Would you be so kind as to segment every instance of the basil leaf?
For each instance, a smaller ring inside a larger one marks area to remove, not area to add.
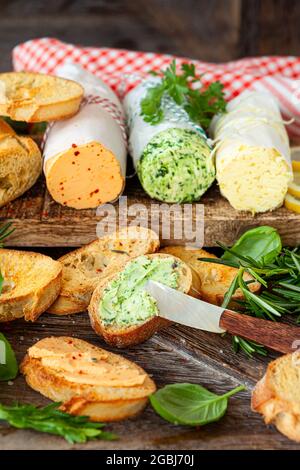
[[[150,396],[150,402],[155,411],[164,419],[174,424],[178,424],[195,426],[202,425],[219,420],[226,413],[228,402],[228,398],[239,391],[243,390],[246,388],[242,385],[220,396],[209,391],[200,385],[187,383],[167,385]]]
[[[10,344],[2,333],[0,333],[0,381],[5,381],[13,379],[17,376],[18,370],[18,366],[16,358],[13,350]]]
[[[260,226],[245,232],[232,247],[237,256],[228,252],[223,253],[222,259],[236,262],[239,260],[238,255],[245,256],[265,265],[272,264],[282,249],[281,239],[276,229],[269,226]]]

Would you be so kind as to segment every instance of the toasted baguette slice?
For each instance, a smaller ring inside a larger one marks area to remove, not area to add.
[[[257,384],[252,394],[252,400],[251,404],[253,410],[263,415],[266,424],[273,423],[279,431],[290,439],[300,443],[300,352],[295,353],[282,356],[270,363],[264,376]]]
[[[113,324],[108,326],[103,323],[99,310],[99,306],[106,288],[110,285],[112,281],[118,277],[120,273],[116,273],[108,278],[104,279],[97,287],[94,292],[88,310],[91,324],[96,333],[100,335],[109,344],[119,348],[127,347],[144,342],[152,336],[155,332],[164,327],[170,325],[169,321],[158,316],[153,316],[144,322],[123,327]],[[176,271],[178,274],[178,290],[194,296],[198,289],[197,280],[197,276],[193,276],[190,268],[183,262],[176,257],[165,254],[151,254],[144,257],[151,259],[156,258],[171,258],[177,266]]]
[[[13,129],[4,121],[0,118],[0,207],[17,198],[30,188],[35,183],[41,172],[42,166],[42,159],[40,151],[35,142],[29,137],[21,137],[17,136]]]
[[[156,252],[159,248],[159,239],[155,232],[142,227],[130,226],[131,227],[121,229],[115,233],[108,235],[65,255],[58,260],[63,265],[63,276],[62,289],[60,295],[57,300],[47,311],[57,315],[66,315],[81,312],[87,309],[93,292],[96,286],[102,279],[119,270],[126,264],[129,259],[144,254]]]
[[[26,321],[34,321],[51,305],[58,295],[61,288],[62,269],[60,263],[47,256],[38,253],[21,251],[6,249],[0,249],[0,261],[1,271],[4,281],[2,292],[0,296],[0,322],[5,322],[24,317]]]
[[[78,111],[83,95],[84,91],[81,85],[73,81],[53,76],[43,74],[23,72],[11,72],[0,74],[0,115],[9,116],[12,120],[31,122],[54,121],[67,118],[73,115]]]
[[[29,386],[54,401],[63,402],[61,409],[66,412],[76,415],[86,415],[93,421],[115,421],[125,419],[134,416],[146,406],[149,395],[155,392],[156,386],[145,371],[134,363],[118,355],[99,348],[79,339],[67,337],[49,337],[38,342],[29,349],[21,365],[21,370]]]
[[[234,278],[237,273],[237,269],[228,266],[201,261],[199,258],[217,258],[216,256],[201,249],[189,249],[183,246],[168,246],[161,249],[160,252],[173,255],[179,258],[189,265],[198,275],[200,280],[200,285],[199,298],[209,303],[221,306],[225,295]],[[229,305],[234,306],[234,300],[241,300],[243,297],[241,290],[239,288],[233,296],[233,302]],[[252,292],[257,292],[260,288],[260,284],[257,282],[249,283],[249,287]],[[244,278],[246,281],[252,279],[251,276],[245,273]]]

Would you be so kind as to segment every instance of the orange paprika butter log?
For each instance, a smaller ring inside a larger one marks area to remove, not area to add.
[[[62,205],[78,209],[93,208],[117,198],[123,192],[126,170],[126,158],[127,150],[123,111],[122,106],[114,92],[101,80],[73,64],[67,64],[57,70],[58,75],[70,78],[80,83],[85,88],[85,97],[82,105],[78,113],[69,119],[51,124],[47,131],[44,148],[44,170],[47,187],[54,200]]]

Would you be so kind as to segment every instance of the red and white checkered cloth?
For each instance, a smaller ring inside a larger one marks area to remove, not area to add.
[[[174,57],[179,65],[191,59],[155,53],[139,52],[107,48],[82,47],[64,43],[56,39],[50,38],[42,38],[28,41],[15,47],[13,51],[13,64],[16,71],[28,71],[55,74],[56,68],[66,62],[74,62],[106,81],[121,97],[137,83],[141,77],[147,76],[150,70],[159,70],[166,67]],[[293,123],[286,127],[291,137],[300,137],[300,57],[288,56],[267,56],[256,58],[248,58],[219,64],[209,63],[193,60],[198,74],[205,74],[202,81],[205,85],[219,79],[224,85],[228,101],[246,89],[252,89],[271,92],[278,98],[283,116],[285,120],[295,119]]]

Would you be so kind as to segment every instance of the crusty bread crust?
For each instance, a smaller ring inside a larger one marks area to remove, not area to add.
[[[27,321],[35,321],[53,302],[59,294],[61,288],[62,270],[60,264],[49,257],[38,253],[30,252],[25,252],[7,249],[0,249],[0,259],[1,271],[4,278],[12,282],[12,288],[6,292],[5,287],[0,297],[0,322],[5,322],[17,319],[23,317]]]
[[[40,174],[42,169],[42,160],[41,153],[36,143],[29,137],[19,137],[9,125],[0,119],[0,207],[1,207],[20,196],[26,191],[33,186]]]
[[[199,298],[209,303],[221,306],[223,302],[225,294],[229,288],[233,279],[237,272],[238,269],[223,265],[200,261],[199,258],[217,258],[216,256],[201,249],[190,249],[183,246],[166,246],[159,251],[176,256],[189,265],[192,270],[196,272],[199,278]],[[230,304],[232,308],[236,305],[234,301],[243,299],[242,293],[239,288],[234,295]],[[249,289],[253,292],[259,291],[261,285],[257,282],[249,283]],[[250,280],[251,276],[246,273],[244,277],[245,280]]]
[[[73,81],[53,76],[43,74],[24,72],[10,72],[0,74],[0,115],[8,116],[12,119],[21,121],[32,122],[54,121],[68,118],[75,114],[78,110],[83,96],[84,91],[81,85]]]
[[[96,333],[100,336],[109,344],[119,348],[123,348],[139,344],[147,340],[161,329],[171,324],[171,322],[163,318],[156,316],[137,326],[135,325],[123,329],[115,327],[106,327],[103,325],[99,316],[99,306],[104,290],[110,281],[118,275],[116,272],[115,274],[105,279],[98,285],[93,294],[88,310],[92,327]],[[195,292],[198,292],[197,277],[193,275],[190,269],[185,263],[181,261],[184,267],[184,272],[180,272],[179,284],[182,292],[195,296]],[[160,253],[147,255],[148,258],[159,257],[171,257],[179,261],[179,259],[171,255]]]
[[[153,381],[142,368],[121,356],[105,351],[108,355],[111,362],[124,364],[128,363],[143,374],[147,375],[142,385],[128,386],[127,385],[115,387],[111,386],[101,386],[70,382],[63,377],[56,374],[54,370],[43,366],[40,359],[31,357],[27,354],[24,358],[21,364],[20,369],[25,378],[27,384],[35,390],[54,401],[63,402],[61,409],[73,415],[82,415],[89,416],[91,421],[114,421],[126,419],[134,416],[142,410],[146,405],[150,394],[155,392],[156,387]],[[88,342],[73,338],[59,337],[58,340],[70,339],[77,343],[77,348],[82,350],[91,346]]]
[[[154,253],[159,249],[159,239],[154,231],[141,227],[129,227],[120,230],[113,234],[103,237],[92,242],[63,256],[58,261],[63,265],[63,275],[62,288],[59,297],[55,302],[48,310],[49,313],[60,315],[67,315],[81,312],[87,309],[93,292],[97,285],[101,280],[118,271],[132,258],[143,254]],[[98,268],[102,270],[98,272],[96,270],[98,256],[99,259]],[[125,237],[128,229],[129,238]],[[134,231],[139,238],[135,238]]]
[[[278,358],[270,363],[264,376],[256,385],[252,393],[251,404],[252,410],[263,415],[266,424],[274,424],[279,431],[290,439],[300,443],[300,412],[299,403],[294,402],[285,394],[276,389],[274,381],[274,377],[282,382],[285,388],[290,388],[296,385],[289,382],[289,368],[294,355],[298,353],[293,353]],[[285,361],[284,368],[284,374],[277,370],[277,366],[281,361]],[[298,366],[294,364],[294,367],[300,367],[298,356]],[[298,388],[294,391],[297,393]]]

